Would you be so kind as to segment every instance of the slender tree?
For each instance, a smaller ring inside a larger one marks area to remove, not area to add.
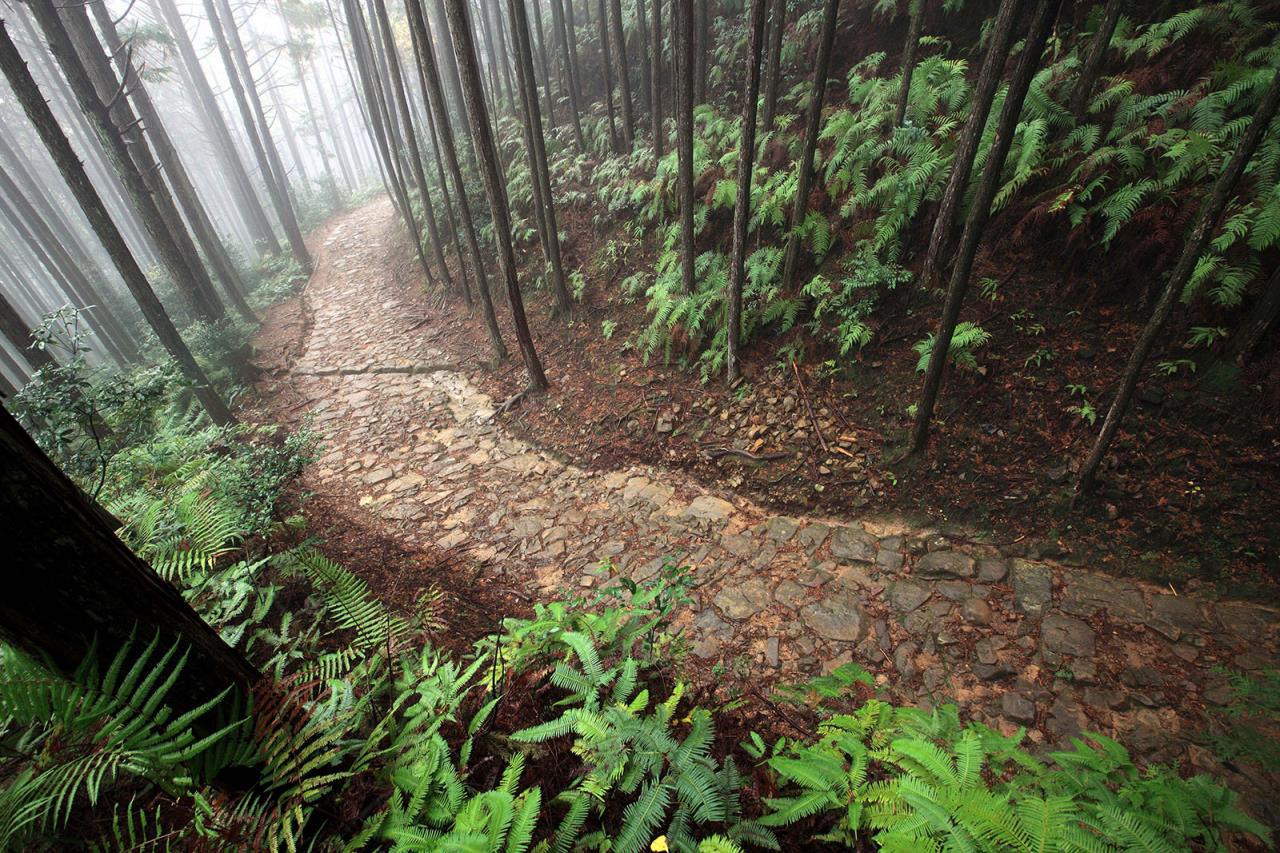
[[[554,106],[552,96],[552,77],[550,71],[549,55],[544,30],[541,5],[541,0],[532,0],[531,4],[534,12],[534,20],[538,43],[538,53],[539,65],[542,75],[544,96],[546,104],[546,117],[549,125],[555,126]]]
[[[1202,206],[1193,229],[1166,284],[1149,320],[1138,340],[1122,375],[1118,389],[1093,448],[1079,471],[1073,494],[1073,503],[1092,487],[1097,470],[1105,456],[1126,413],[1146,361],[1169,321],[1178,301],[1228,204],[1231,194],[1266,133],[1280,106],[1280,69],[1276,69],[1256,111],[1227,164],[1216,180],[1212,192]]]
[[[904,45],[900,66],[901,78],[899,93],[894,120],[894,127],[902,127],[905,121],[912,79],[915,66],[923,18],[923,0],[909,0],[909,18],[908,31]]]
[[[706,103],[707,63],[711,53],[711,44],[709,0],[696,0],[695,11],[696,16],[695,27],[695,38],[693,51],[696,63],[694,71],[693,93],[694,105]]]
[[[97,94],[95,80],[85,66],[62,20],[62,13],[73,19],[84,14],[84,7],[69,7],[60,14],[55,7],[35,2],[29,8],[83,113],[89,119],[111,165],[139,215],[167,271],[197,317],[214,324],[225,316],[211,283],[188,238],[180,244],[177,234],[187,235],[175,212],[163,213],[157,201],[168,196],[157,193],[156,181],[148,181],[146,175],[156,176],[154,164],[149,161],[149,152],[140,144],[129,145],[112,115],[112,109]],[[114,107],[132,123],[131,111],[126,112],[122,101],[115,99]],[[105,64],[105,58],[99,50],[95,55]],[[87,16],[79,23],[88,28]],[[105,82],[100,67],[98,81]],[[112,78],[108,68],[104,78]],[[95,51],[86,51],[90,59]]]
[[[567,22],[563,0],[551,0],[552,22],[556,32],[556,39],[561,49],[561,59],[568,88],[569,104],[575,140],[579,153],[586,153],[586,145],[581,122],[581,100],[574,68],[573,55],[574,48]]]
[[[462,82],[464,100],[492,216],[495,241],[504,278],[514,326],[531,387],[535,391],[545,390],[548,385],[528,327],[518,281],[518,273],[512,243],[510,217],[505,188],[498,169],[498,154],[487,109],[484,103],[474,44],[467,19],[465,0],[445,0],[447,22],[453,38],[456,62]]]
[[[525,134],[531,177],[537,191],[535,195],[536,203],[542,206],[539,216],[545,234],[543,246],[558,309],[567,315],[571,308],[571,299],[565,280],[559,242],[557,218],[555,212],[536,89],[528,23],[523,0],[507,0],[508,16],[516,57],[517,84],[522,95]]]
[[[784,259],[782,285],[784,289],[791,285],[798,261],[800,244],[799,230],[806,214],[812,176],[814,157],[821,125],[821,119],[840,0],[824,0],[823,22],[807,117],[806,133],[797,169],[797,189],[791,211]]]
[[[145,133],[150,137],[158,161],[169,181],[174,197],[191,227],[191,231],[206,256],[228,299],[245,320],[255,324],[257,318],[246,300],[244,283],[234,262],[222,242],[173,143],[144,82],[133,66],[131,55],[118,34],[115,24],[103,0],[89,4],[108,50],[115,59],[123,86],[135,108]]]
[[[627,153],[632,150],[634,143],[635,125],[634,121],[631,88],[629,77],[629,66],[620,0],[607,0],[607,10],[601,12],[603,18],[607,11],[613,42],[612,56],[616,61],[616,70],[619,82],[623,140]]]
[[[247,691],[260,677],[253,665],[199,617],[176,589],[162,579],[115,535],[115,521],[56,467],[9,413],[0,410],[0,505],[10,528],[5,542],[12,571],[6,572],[6,592],[0,604],[0,638],[39,659],[47,660],[64,673],[71,673],[91,653],[104,665],[127,643],[158,638],[165,645],[178,642],[191,657],[167,696],[178,710],[188,710],[223,694],[231,686]]]
[[[751,0],[747,50],[747,77],[741,109],[742,120],[738,155],[737,192],[734,209],[726,331],[727,352],[726,363],[726,378],[731,385],[741,376],[740,355],[742,320],[742,301],[744,286],[748,221],[750,217],[750,199],[755,159],[756,120],[759,99],[761,55],[763,46],[766,0]]]
[[[764,101],[760,132],[766,136],[772,132],[776,111],[780,87],[781,67],[781,51],[786,22],[786,0],[771,0],[769,40],[766,56],[766,68],[764,78]]]
[[[660,160],[664,152],[663,111],[661,90],[662,84],[662,51],[663,31],[661,13],[662,0],[650,0],[653,18],[651,30],[652,44],[650,84],[651,82],[650,104],[653,144],[656,158]]]
[[[610,134],[610,145],[613,152],[618,152],[619,148],[614,95],[613,68],[609,39],[606,11],[606,0],[597,0],[600,50]]]
[[[246,170],[217,103],[214,93],[188,35],[174,0],[152,0],[163,20],[177,50],[185,79],[194,94],[197,111],[220,159],[225,173],[231,177],[235,190],[233,194],[238,211],[253,237],[271,253],[278,253],[281,248]]]
[[[650,41],[648,33],[647,13],[645,0],[635,0],[637,42],[637,50],[641,64],[641,77],[639,91],[640,109],[646,113],[651,110],[652,74],[652,68],[650,54]]]
[[[300,229],[285,180],[286,176],[270,132],[246,55],[228,1],[220,0],[204,0],[204,5],[231,90],[240,113],[244,130],[256,159],[274,209],[286,235],[293,257],[305,274],[309,275],[312,269],[312,261]]]
[[[678,191],[680,202],[681,227],[682,283],[686,292],[693,293],[696,286],[695,277],[696,259],[694,225],[693,125],[694,61],[693,52],[694,0],[673,0],[672,12],[676,35],[672,50],[674,73],[677,81],[675,105],[677,124]]]
[[[1256,301],[1235,335],[1229,348],[1229,358],[1238,365],[1242,366],[1265,334],[1280,318],[1280,266],[1277,267],[1264,287],[1263,292]]]
[[[954,333],[968,288],[974,257],[990,214],[991,203],[1000,185],[1001,173],[1013,139],[1026,95],[1038,67],[1058,9],[1059,0],[1036,0],[1028,33],[1008,88],[995,131],[995,136],[969,210],[951,276],[945,306],[936,331],[917,410],[913,434],[912,453],[922,453],[927,445],[932,417]]]
[[[175,360],[180,370],[192,384],[194,394],[214,422],[219,425],[233,423],[235,419],[187,348],[154,292],[107,210],[12,41],[5,26],[0,21],[0,69],[83,212],[159,340]],[[87,98],[85,106],[100,125],[108,121],[105,106]],[[82,67],[72,67],[78,82],[73,85],[90,95],[92,87]],[[73,56],[69,40],[63,32],[56,40],[60,52]],[[126,159],[121,152],[113,154],[117,160]]]
[[[1069,109],[1078,124],[1085,119],[1088,100],[1094,89],[1124,5],[1123,0],[1105,0],[1102,10],[1102,16],[1097,29],[1086,50],[1079,74],[1069,101]]]
[[[430,101],[428,108],[435,110],[436,127],[459,208],[459,222],[464,232],[472,258],[474,276],[495,360],[500,361],[507,357],[507,349],[503,342],[492,303],[484,262],[452,135],[451,127],[445,104],[440,75],[431,51],[423,51],[421,59],[424,61]],[[417,0],[409,0],[407,7],[411,26],[417,28],[419,43],[424,46],[432,44],[430,24]],[[449,41],[456,51],[455,38],[451,37]]]
[[[33,326],[24,319],[19,311],[3,292],[0,292],[0,334],[27,361],[33,372],[49,366],[55,366],[56,362],[45,349],[34,346],[31,334]]]
[[[997,88],[1009,54],[1017,18],[1024,0],[1002,0],[989,34],[989,46],[970,100],[970,111],[956,148],[951,171],[933,225],[929,244],[919,279],[924,289],[933,289],[940,274],[939,264],[945,262],[961,200],[964,194]]]

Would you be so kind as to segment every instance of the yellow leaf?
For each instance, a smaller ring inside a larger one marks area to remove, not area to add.
[[[651,843],[650,848],[651,851],[657,851],[657,853],[663,853],[663,851],[669,851],[669,848],[666,835],[656,837]]]

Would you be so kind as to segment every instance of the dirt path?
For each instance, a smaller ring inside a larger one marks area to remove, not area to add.
[[[1025,724],[1034,742],[1056,742],[1087,729],[1117,736],[1138,753],[1165,759],[1189,757],[1199,767],[1212,759],[1188,742],[1205,727],[1204,711],[1230,698],[1220,667],[1253,671],[1275,665],[1280,647],[1280,613],[1254,604],[1211,601],[1093,573],[1087,567],[1005,556],[998,547],[884,518],[844,520],[774,516],[732,493],[713,493],[680,476],[649,467],[592,473],[561,462],[507,433],[491,399],[477,389],[439,341],[428,297],[412,282],[397,282],[391,255],[401,245],[391,205],[379,199],[334,221],[317,250],[317,272],[303,295],[310,328],[291,372],[266,385],[277,419],[295,421],[310,415],[327,451],[305,474],[305,484],[335,503],[357,523],[393,537],[408,550],[442,553],[476,568],[477,584],[503,584],[536,599],[561,587],[585,589],[597,582],[591,570],[606,558],[632,578],[650,577],[671,556],[693,567],[697,604],[683,618],[691,645],[690,668],[732,683],[768,683],[857,661],[900,698],[918,702],[957,701],[973,716],[1006,731]]]

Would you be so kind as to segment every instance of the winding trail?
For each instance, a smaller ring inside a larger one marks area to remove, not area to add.
[[[678,474],[645,467],[601,473],[566,464],[507,433],[491,399],[475,387],[442,347],[430,299],[414,281],[397,282],[392,261],[403,246],[390,202],[381,198],[332,222],[317,252],[317,272],[303,294],[312,325],[273,413],[283,421],[311,415],[327,451],[304,475],[304,485],[340,500],[347,511],[414,549],[449,553],[537,598],[550,598],[558,588],[585,589],[598,582],[590,570],[606,558],[632,578],[650,577],[674,554],[693,568],[696,604],[681,617],[690,642],[690,671],[755,688],[856,661],[899,698],[922,703],[956,701],[973,716],[1007,732],[1025,724],[1033,742],[1055,743],[1087,729],[1119,737],[1138,754],[1223,771],[1189,740],[1203,730],[1205,710],[1231,697],[1218,666],[1255,671],[1276,664],[1280,642],[1280,612],[1251,603],[1217,602],[1114,578],[1047,559],[1033,560],[888,518],[832,519],[778,517],[734,494],[712,492]],[[1245,786],[1268,787],[1262,779],[1237,780]]]

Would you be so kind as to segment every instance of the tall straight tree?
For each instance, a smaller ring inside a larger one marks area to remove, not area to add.
[[[675,106],[677,125],[678,192],[680,201],[681,228],[682,282],[685,292],[692,293],[695,288],[695,263],[693,171],[693,80],[695,64],[693,54],[694,0],[673,0],[672,14],[674,19],[676,38],[672,46],[673,66],[677,84]]]
[[[510,217],[505,188],[498,169],[498,154],[487,109],[484,103],[474,44],[466,14],[466,0],[445,0],[447,22],[453,38],[456,62],[462,82],[463,96],[493,221],[495,241],[505,281],[515,331],[532,390],[544,391],[548,384],[533,342],[525,314],[512,242]]]
[[[193,387],[193,392],[212,420],[219,425],[234,423],[235,419],[185,345],[111,217],[12,41],[4,24],[0,21],[0,70],[51,156],[61,175],[139,306],[144,317]],[[78,71],[76,87],[91,94],[92,86],[81,66]],[[91,111],[98,124],[108,120],[104,106],[99,103]],[[60,43],[60,51],[71,53],[70,44],[63,33]],[[118,159],[124,158],[113,146],[107,150]],[[86,98],[86,106],[93,107],[93,101]]]
[[[183,667],[167,697],[179,712],[196,708],[237,686],[246,694],[260,676],[252,664],[201,618],[177,591],[116,537],[114,521],[49,459],[11,415],[0,409],[0,508],[10,529],[5,541],[11,568],[5,576],[6,592],[0,604],[0,638],[69,674],[91,653],[104,667],[125,644],[159,639],[162,648],[178,642],[190,656],[190,665]]]
[[[613,42],[612,56],[616,61],[616,68],[620,89],[623,140],[627,153],[633,149],[635,129],[631,88],[629,77],[629,66],[620,0],[607,0],[608,6],[607,11]]]
[[[741,110],[742,119],[738,156],[737,192],[734,211],[730,267],[729,293],[727,302],[726,339],[727,346],[726,378],[731,385],[741,376],[740,353],[746,248],[752,181],[754,172],[756,125],[759,96],[761,55],[763,46],[766,0],[752,0],[747,49],[747,78]]]
[[[191,227],[192,234],[202,249],[229,300],[243,319],[255,324],[257,318],[246,300],[244,283],[235,264],[219,236],[172,141],[144,82],[133,65],[131,53],[122,42],[104,0],[98,0],[89,4],[109,52],[115,59],[123,86],[135,108],[145,133],[150,138],[158,160],[173,190],[174,197]]]
[[[565,281],[558,234],[558,226],[554,206],[535,81],[528,23],[523,0],[507,0],[509,22],[516,55],[517,84],[522,94],[525,134],[531,174],[537,189],[535,196],[542,209],[540,216],[544,232],[544,248],[547,264],[550,269],[553,289],[559,310],[567,315],[571,307],[570,296]]]
[[[446,264],[443,246],[426,178],[422,156],[408,103],[408,90],[405,84],[384,0],[374,0],[374,14],[382,34],[395,104],[403,126],[408,158],[428,227],[428,232],[439,273],[446,289],[452,290],[454,286]],[[422,252],[419,237],[419,254],[429,281],[433,279]],[[412,218],[412,206],[409,213]]]
[[[908,30],[900,64],[901,79],[898,99],[894,119],[894,127],[900,127],[904,124],[919,43],[924,13],[923,0],[909,0],[909,19]]]
[[[807,117],[806,132],[800,157],[798,162],[797,189],[790,214],[789,227],[784,257],[782,286],[785,290],[791,285],[798,261],[800,244],[799,231],[807,212],[808,198],[812,177],[814,157],[821,125],[821,119],[840,0],[824,0],[823,22]]]
[[[434,109],[438,134],[455,194],[458,200],[460,224],[464,232],[472,259],[474,276],[495,360],[501,361],[507,357],[507,350],[501,336],[492,302],[482,254],[454,142],[439,73],[432,51],[424,50],[421,57],[424,63],[430,103],[427,109]],[[423,46],[432,45],[430,24],[418,0],[407,0],[410,26],[418,29],[418,42]],[[449,38],[451,46],[455,39]]]
[[[556,34],[556,38],[561,50],[561,58],[568,89],[570,113],[572,121],[575,141],[579,153],[586,153],[586,145],[581,122],[581,101],[573,59],[574,48],[567,22],[563,0],[551,0],[552,21]]]
[[[304,239],[290,198],[284,170],[270,132],[242,42],[227,0],[216,0],[220,7],[215,7],[215,0],[204,0],[204,6],[227,77],[242,120],[243,128],[253,151],[274,209],[286,235],[293,257],[305,274],[309,275],[312,269],[312,261]]]
[[[148,163],[142,146],[127,143],[108,106],[97,95],[94,79],[86,69],[56,8],[42,3],[33,3],[29,7],[82,112],[89,120],[112,167],[126,191],[133,208],[137,211],[168,273],[190,304],[195,316],[216,324],[224,315],[207,275],[193,249],[185,248],[174,238],[182,223],[173,221],[176,215],[166,216],[158,207],[153,184],[146,180],[144,173],[156,174],[153,164]],[[69,7],[65,12],[70,15],[84,14],[83,7]]]
[[[1091,488],[1096,474],[1127,411],[1146,361],[1169,320],[1204,251],[1208,246],[1218,222],[1227,208],[1232,192],[1267,132],[1280,107],[1280,67],[1275,72],[1248,126],[1199,213],[1194,227],[1152,313],[1126,365],[1118,389],[1093,448],[1079,471],[1073,494],[1073,503]]]
[[[233,195],[238,211],[254,239],[272,253],[278,253],[281,248],[254,188],[220,110],[212,88],[208,81],[174,0],[154,0],[154,6],[159,12],[177,49],[184,78],[193,90],[198,114],[215,148],[226,174],[230,176],[235,189]]]
[[[317,118],[303,65],[302,52],[310,46],[295,39],[288,11],[281,1],[277,0],[276,9],[284,27],[285,38],[284,49],[288,55],[294,72],[294,77],[303,96],[307,122],[310,126],[315,142],[315,147],[321,158],[326,180],[330,189],[336,189],[337,185],[335,176],[331,166],[329,150],[325,143]]]
[[[655,155],[660,160],[664,151],[662,98],[661,94],[663,61],[662,54],[663,31],[661,13],[662,0],[650,0],[653,17],[651,31],[652,43],[650,84],[651,82],[650,105],[653,140]]]
[[[766,68],[764,78],[764,101],[760,132],[766,136],[772,132],[780,88],[781,66],[781,52],[786,22],[786,0],[771,0],[769,40],[766,58]]]
[[[1036,0],[1029,28],[995,128],[995,136],[969,210],[952,271],[943,313],[937,328],[916,413],[911,453],[921,453],[927,445],[932,417],[954,333],[969,285],[970,274],[977,248],[990,215],[991,204],[1000,185],[1000,177],[1015,133],[1025,97],[1037,70],[1055,19],[1060,0]]]
[[[546,105],[546,118],[550,126],[555,126],[554,106],[552,96],[552,79],[550,71],[549,55],[543,23],[541,0],[532,0],[531,4],[533,8],[535,29],[537,34],[539,67],[542,74],[544,96]]]
[[[933,289],[941,273],[938,266],[946,260],[961,200],[965,192],[998,85],[1009,54],[1016,23],[1024,0],[1002,0],[989,35],[989,46],[970,100],[970,110],[955,151],[952,168],[933,225],[929,243],[919,280],[924,289]]]
[[[618,135],[615,108],[613,76],[613,67],[610,46],[606,10],[606,0],[597,0],[598,12],[597,16],[602,68],[610,133],[610,145],[613,152],[618,152]]]
[[[693,51],[695,59],[693,98],[695,105],[706,103],[707,63],[711,53],[711,44],[709,0],[695,0],[695,34]]]
[[[652,75],[652,67],[650,55],[650,42],[648,32],[648,14],[646,9],[645,0],[635,0],[635,13],[637,35],[636,42],[641,64],[641,77],[639,89],[639,98],[641,106],[641,110],[647,112],[651,110]]]
[[[1102,10],[1102,16],[1097,29],[1086,50],[1077,80],[1072,90],[1068,108],[1077,123],[1084,121],[1089,97],[1091,96],[1111,43],[1124,4],[1122,0],[1106,0]]]

